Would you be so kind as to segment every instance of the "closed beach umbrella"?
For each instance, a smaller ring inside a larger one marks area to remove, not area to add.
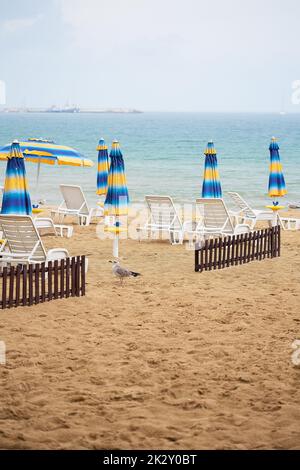
[[[104,139],[100,139],[99,144],[97,148],[98,152],[98,157],[97,180],[97,193],[99,196],[104,195],[106,195],[107,191],[108,169],[109,169],[108,160],[108,155],[107,146],[105,143]]]
[[[32,211],[30,196],[28,190],[28,186],[24,161],[24,159],[18,142],[16,141],[11,144],[10,152],[8,157],[4,190],[1,213],[4,214],[27,215],[31,215]]]
[[[38,190],[40,170],[40,165],[43,164],[53,165],[56,163],[59,165],[67,165],[83,167],[89,167],[93,166],[93,162],[91,160],[87,159],[73,148],[67,146],[59,145],[52,141],[41,139],[32,138],[19,143],[22,152],[27,162],[28,161],[33,162],[38,164],[37,175],[37,181],[36,186]],[[8,144],[1,148],[0,149],[0,160],[4,160],[9,157],[11,144]]]
[[[115,140],[113,142],[110,154],[110,166],[108,176],[108,187],[104,205],[105,211],[105,215],[120,216],[128,214],[128,207],[129,199],[126,179],[124,162],[120,147],[119,142]]]
[[[217,160],[216,153],[213,142],[211,141],[207,143],[207,147],[204,153],[205,157],[204,173],[202,191],[202,198],[222,198],[222,193],[221,186],[219,176]]]
[[[113,231],[115,233],[114,248],[114,252],[113,250],[114,257],[118,258],[118,244],[119,234],[122,230],[119,220],[119,216],[126,216],[128,213],[129,196],[127,187],[124,163],[123,157],[120,149],[119,142],[115,140],[113,142],[110,154],[110,166],[108,176],[108,185],[106,197],[104,205],[104,212],[106,216],[114,216],[114,220],[115,222],[113,226],[108,228],[109,231]]]
[[[279,148],[275,138],[273,137],[270,144],[269,148],[270,152],[270,169],[269,182],[268,193],[270,197],[275,198],[284,196],[287,192],[284,178],[282,170],[282,165],[280,161]]]

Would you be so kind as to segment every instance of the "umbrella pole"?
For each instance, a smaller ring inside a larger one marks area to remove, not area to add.
[[[119,258],[119,236],[120,235],[116,234],[114,239],[113,246],[113,254],[114,258]]]
[[[118,259],[119,257],[119,233],[116,233],[114,238],[113,247],[113,257]],[[115,222],[115,227],[119,227],[119,219],[117,216]]]
[[[37,168],[37,172],[36,187],[36,196],[38,200],[38,195],[39,183],[40,171],[41,161],[39,160]]]

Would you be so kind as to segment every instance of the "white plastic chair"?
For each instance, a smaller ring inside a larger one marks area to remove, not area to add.
[[[77,219],[79,224],[87,226],[90,224],[92,217],[99,217],[103,216],[103,210],[101,207],[95,208],[89,208],[87,201],[81,187],[79,186],[69,185],[63,184],[59,186],[63,197],[63,201],[57,209],[51,211],[51,217],[58,215],[60,221],[62,221],[65,216],[73,216]]]
[[[61,248],[50,249],[47,254],[38,232],[33,220],[30,216],[12,215],[0,215],[0,229],[3,233],[4,242],[1,246],[0,251],[0,261],[6,263],[26,263],[30,264],[46,262],[63,259],[69,257],[68,250]]]
[[[182,244],[183,240],[183,226],[179,216],[174,205],[172,198],[168,196],[146,195],[145,199],[149,214],[145,225],[136,229],[141,233],[146,232],[153,236],[157,233],[165,232],[169,234],[170,242],[173,244]]]
[[[218,198],[198,198],[196,201],[196,207],[200,215],[199,221],[197,223],[190,221],[185,222],[183,225],[184,234],[188,234],[189,238],[195,237],[197,242],[198,241],[210,236],[221,236],[236,235],[244,233],[248,233],[252,230],[248,224],[237,224],[234,226],[231,220],[229,212],[223,200]]]
[[[250,224],[252,230],[258,221],[268,221],[270,226],[272,226],[272,222],[274,222],[274,213],[270,210],[260,210],[252,209],[248,203],[241,197],[239,193],[235,192],[229,192],[227,193],[235,205],[236,209],[229,211],[230,215],[234,217],[237,224],[241,219],[242,223],[249,220]]]

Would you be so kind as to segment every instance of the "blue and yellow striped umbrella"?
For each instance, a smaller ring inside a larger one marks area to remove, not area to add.
[[[99,144],[97,148],[98,152],[98,160],[97,183],[97,189],[96,193],[100,196],[102,195],[106,195],[107,191],[108,177],[108,172],[109,168],[108,161],[108,155],[107,146],[105,143],[104,139],[100,139]]]
[[[56,163],[59,165],[67,165],[85,167],[89,167],[93,166],[93,162],[86,158],[73,148],[67,146],[59,145],[52,141],[41,139],[32,138],[25,141],[19,142],[21,150],[26,160],[32,162],[53,165]],[[0,160],[4,160],[9,157],[11,144],[8,144],[0,149]]]
[[[31,215],[32,211],[30,196],[28,190],[28,186],[24,161],[24,159],[18,142],[12,142],[7,164],[3,198],[2,201],[2,205],[1,214],[27,215]]]
[[[270,169],[269,182],[268,193],[270,197],[281,197],[287,194],[285,182],[282,170],[282,165],[280,161],[279,148],[275,138],[273,137],[270,144],[269,148],[270,152]]]
[[[57,144],[53,141],[35,138],[31,138],[26,141],[19,142],[19,144],[25,160],[38,164],[37,172],[36,189],[37,191],[39,184],[40,168],[41,164],[53,165],[56,163],[59,165],[66,165],[84,167],[89,167],[93,166],[93,162],[91,160],[87,159],[77,151],[70,147]],[[11,144],[8,144],[0,149],[0,160],[6,160],[9,156]]]
[[[123,157],[120,149],[119,142],[115,140],[113,142],[110,154],[110,166],[108,176],[108,187],[104,207],[105,215],[119,216],[128,215],[128,208],[129,198],[126,180],[125,170]]]
[[[213,142],[209,141],[207,147],[204,153],[205,157],[204,176],[203,178],[202,195],[203,198],[222,198],[222,192],[219,175],[218,168],[216,153]]]

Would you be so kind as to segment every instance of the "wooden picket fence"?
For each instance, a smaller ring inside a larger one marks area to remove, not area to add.
[[[243,234],[221,238],[210,239],[205,241],[203,246],[195,249],[195,271],[199,272],[224,268],[248,263],[254,260],[261,260],[267,258],[272,258],[280,256],[280,242],[281,240],[280,225],[274,227]]]
[[[86,262],[85,255],[49,262],[46,267],[45,263],[30,265],[19,265],[15,267],[4,267],[0,273],[0,278],[1,300],[0,305],[2,309],[23,306],[29,306],[61,298],[85,296],[85,270]]]

